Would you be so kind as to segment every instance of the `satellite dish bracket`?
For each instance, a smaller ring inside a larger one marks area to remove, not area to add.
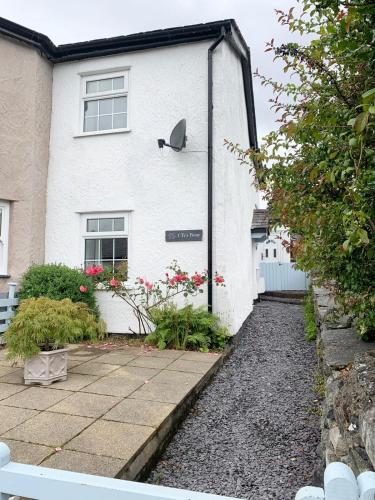
[[[186,133],[186,120],[182,118],[174,128],[171,134],[170,141],[170,145],[163,139],[158,139],[158,144],[159,148],[163,148],[164,146],[172,148],[175,151],[181,151],[186,145],[187,138]]]

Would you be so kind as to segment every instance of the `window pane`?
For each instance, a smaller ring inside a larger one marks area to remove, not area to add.
[[[86,82],[86,93],[93,93],[98,92],[98,80],[92,80],[94,81],[90,81]]]
[[[113,112],[116,113],[122,113],[127,111],[127,99],[124,95],[123,97],[117,97],[113,99],[114,103],[114,108]]]
[[[111,218],[103,218],[99,220],[99,231],[104,232],[113,231],[113,219]]]
[[[101,258],[104,260],[112,260],[113,258],[113,240],[112,238],[110,239],[101,239]]]
[[[105,130],[112,129],[112,115],[105,115],[99,117],[99,130]]]
[[[2,234],[2,211],[0,208],[0,238]]]
[[[99,114],[101,115],[112,114],[112,99],[103,99],[99,101]]]
[[[112,89],[112,79],[102,79],[104,80],[99,80],[99,92],[111,91]]]
[[[84,123],[84,132],[98,131],[98,118],[96,117],[88,117],[90,118],[85,118]]]
[[[97,232],[98,230],[98,219],[87,219],[87,232]]]
[[[113,78],[113,90],[125,89],[124,88],[124,78],[123,76],[121,77],[117,77]]]
[[[85,117],[94,116],[98,115],[98,100],[93,100],[91,101],[85,101],[84,105]]]
[[[86,239],[85,242],[85,261],[92,260],[96,261],[99,257],[99,239]]]
[[[126,259],[127,257],[127,238],[117,238],[113,241],[115,241],[115,253],[114,258],[118,260],[121,259]]]
[[[124,218],[122,217],[120,218],[114,218],[114,231],[124,231]]]
[[[126,128],[127,126],[127,114],[125,113],[120,113],[122,114],[117,114],[113,115],[113,128],[115,129]]]

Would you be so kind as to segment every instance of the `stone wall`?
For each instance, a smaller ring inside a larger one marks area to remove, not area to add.
[[[325,398],[322,410],[322,438],[321,442],[322,454],[327,464],[336,461],[342,462],[350,466],[356,475],[366,470],[373,470],[375,466],[375,343],[364,343],[358,336],[351,323],[351,318],[337,314],[332,296],[328,290],[314,287],[314,298],[317,324],[319,328],[318,343],[318,350],[320,357],[320,366],[325,382]]]

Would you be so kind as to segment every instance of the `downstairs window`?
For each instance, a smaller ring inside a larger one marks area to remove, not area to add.
[[[92,214],[84,216],[84,268],[86,269],[94,265],[101,265],[112,270],[126,270],[128,259],[128,214],[123,213],[121,214]]]

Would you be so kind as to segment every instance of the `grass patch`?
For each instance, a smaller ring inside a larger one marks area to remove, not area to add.
[[[314,307],[313,299],[311,291],[306,295],[304,302],[304,311],[305,333],[305,337],[307,341],[315,341],[317,336],[317,327],[315,322]]]

